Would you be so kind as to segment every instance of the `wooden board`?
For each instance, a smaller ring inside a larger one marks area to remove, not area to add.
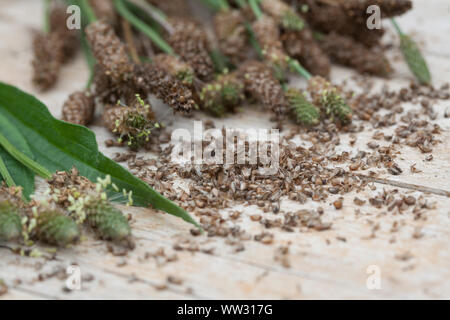
[[[433,162],[424,162],[424,156],[416,149],[403,147],[398,163],[405,173],[397,176],[382,173],[373,184],[374,190],[367,189],[361,194],[346,194],[342,210],[335,210],[331,203],[339,196],[332,196],[324,203],[308,202],[302,205],[289,200],[282,200],[282,208],[287,211],[322,206],[325,210],[323,220],[333,222],[332,229],[325,231],[298,230],[290,233],[274,228],[269,231],[274,234],[274,244],[266,245],[253,241],[244,241],[245,250],[239,252],[223,238],[194,237],[189,234],[190,226],[180,220],[166,214],[138,208],[123,208],[133,215],[132,225],[137,248],[123,257],[111,255],[105,243],[89,237],[77,247],[59,251],[54,257],[50,252],[39,258],[21,257],[14,253],[4,244],[0,244],[0,276],[10,289],[1,299],[227,299],[314,299],[319,298],[384,299],[450,299],[450,198],[446,195],[450,188],[450,120],[444,117],[445,108],[450,108],[450,101],[444,101],[434,107],[438,114],[437,122],[445,131],[438,137],[443,142],[435,147]],[[0,15],[0,81],[5,81],[34,94],[47,104],[56,117],[60,117],[60,107],[68,94],[83,87],[87,77],[87,70],[81,55],[62,70],[61,79],[56,88],[46,93],[39,93],[30,83],[31,29],[40,26],[40,0],[3,0]],[[450,7],[446,0],[415,1],[415,9],[398,21],[424,43],[424,51],[437,85],[450,79],[449,15]],[[426,196],[427,201],[436,203],[435,208],[426,212],[426,219],[415,220],[413,214],[377,209],[367,204],[359,207],[353,203],[354,195],[364,199],[383,191],[397,189],[402,195]],[[267,115],[254,110],[215,122],[217,126],[224,124],[241,127],[249,123],[259,127],[272,127]],[[236,224],[252,235],[260,233],[265,227],[249,218],[254,213],[270,216],[256,207],[245,207]],[[66,271],[70,264],[79,266],[82,277],[82,290],[66,291]],[[350,149],[347,135],[341,136],[342,147],[351,150],[364,150],[374,131],[369,129],[359,135],[355,146]],[[397,63],[395,76],[388,83],[393,86],[404,85],[411,78],[404,63]],[[94,124],[100,149],[110,157],[121,148],[105,148],[104,140],[111,137],[104,128]],[[367,285],[369,266],[377,266],[381,273],[381,289],[370,290]],[[274,258],[279,246],[289,246],[289,268]],[[333,80],[339,81],[352,74],[347,69],[336,67],[332,71]],[[169,116],[175,127],[191,126],[192,119]],[[173,246],[185,240],[190,242],[187,250],[175,250]],[[170,261],[154,255],[159,249],[164,251]],[[411,173],[408,168],[414,163],[421,173]],[[230,209],[219,212],[224,216],[229,215]],[[392,230],[394,222],[399,226],[397,231]],[[304,86],[304,81],[298,80],[298,86]],[[419,231],[421,238],[413,238]],[[411,105],[404,109],[418,107]]]

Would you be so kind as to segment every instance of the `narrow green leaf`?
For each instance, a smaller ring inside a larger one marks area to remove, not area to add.
[[[401,42],[400,47],[406,61],[411,71],[417,79],[421,84],[430,84],[431,80],[431,75],[426,62],[416,42],[411,38],[407,35],[400,35]]]
[[[26,140],[34,156],[35,161],[52,172],[59,170],[69,170],[74,166],[79,170],[80,174],[86,177],[92,181],[96,181],[98,177],[103,177],[110,175],[113,183],[122,189],[133,192],[134,205],[145,206],[151,205],[156,209],[162,210],[170,214],[177,216],[194,225],[200,227],[198,223],[184,210],[152,189],[149,185],[137,178],[124,168],[99,152],[94,133],[85,127],[71,124],[56,119],[51,115],[46,106],[34,97],[10,85],[0,82],[0,114],[8,119],[10,123],[18,129]],[[111,194],[115,192],[118,197],[122,193],[111,190]]]
[[[16,128],[8,122],[9,121],[0,114],[0,145],[14,158],[25,166],[34,172],[42,177],[47,179],[51,178],[51,173],[47,169],[36,162],[27,155],[22,151],[16,147],[18,141],[22,142],[22,147],[26,145],[26,142],[24,142],[21,132]]]
[[[421,84],[430,84],[431,80],[431,74],[426,61],[422,54],[420,49],[416,42],[409,36],[404,33],[395,19],[391,19],[391,21],[400,38],[400,49],[409,68],[416,78]]]
[[[3,178],[6,183],[9,187],[16,186],[16,185],[3,160],[2,156],[0,154],[0,174]]]
[[[17,160],[2,147],[0,142],[0,155],[5,165],[6,169],[15,185],[21,186],[24,197],[28,200],[30,196],[34,191],[34,179],[35,175],[32,170],[29,169]],[[7,140],[7,142],[13,145],[16,150],[32,159],[33,155],[29,146],[19,130],[13,126],[0,114],[0,135]],[[8,182],[8,178],[1,174],[9,186],[11,186],[11,181]]]
[[[30,200],[30,195],[34,192],[35,186],[35,174],[31,170],[27,168],[15,159],[0,146],[0,156],[2,159],[9,174],[10,174],[15,186],[16,185],[22,187],[22,193],[26,200]],[[12,185],[6,181],[8,179],[4,179],[8,186]],[[0,183],[2,180],[2,173],[0,173]]]

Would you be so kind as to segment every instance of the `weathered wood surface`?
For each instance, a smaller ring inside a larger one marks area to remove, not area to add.
[[[404,146],[398,163],[405,173],[396,177],[385,173],[373,185],[377,189],[364,191],[360,198],[386,190],[398,189],[402,194],[427,195],[427,201],[436,203],[436,208],[428,211],[426,220],[414,220],[411,214],[397,214],[374,208],[368,204],[358,207],[353,203],[354,193],[345,195],[343,210],[336,211],[331,204],[338,196],[330,196],[325,205],[309,201],[304,206],[285,199],[281,206],[286,210],[324,206],[325,212],[323,220],[333,222],[332,229],[324,232],[310,231],[287,233],[271,228],[275,236],[273,245],[265,245],[252,241],[244,242],[245,250],[238,252],[223,239],[191,236],[189,232],[190,226],[171,216],[149,210],[124,208],[133,215],[132,225],[137,245],[136,250],[123,257],[114,256],[108,252],[105,243],[89,237],[77,247],[60,251],[53,259],[20,257],[0,244],[0,277],[9,286],[9,292],[0,299],[97,299],[143,299],[285,298],[292,299],[334,298],[392,299],[405,298],[450,299],[450,199],[446,194],[450,189],[450,120],[443,115],[450,102],[446,101],[434,106],[438,114],[437,123],[445,130],[439,138],[444,142],[438,145],[433,152],[434,160],[426,163],[420,151]],[[34,0],[2,0],[0,15],[0,79],[35,94],[48,105],[55,116],[60,116],[60,107],[68,94],[82,87],[87,77],[87,71],[81,55],[72,63],[62,69],[61,79],[56,88],[46,93],[38,93],[30,83],[31,29],[40,25],[40,3]],[[450,80],[450,24],[449,20],[450,6],[446,0],[419,1],[415,2],[415,10],[398,20],[407,31],[412,31],[418,40],[424,43],[424,51],[433,73],[435,83],[439,84]],[[251,111],[217,122],[244,128],[251,118],[252,126],[271,127],[267,115],[256,111]],[[65,281],[61,275],[71,263],[79,266],[83,277],[82,290],[69,292],[64,291]],[[262,232],[263,226],[248,219],[250,215],[261,211],[255,207],[247,207],[239,221],[239,225],[253,235]],[[369,290],[366,285],[368,275],[366,271],[373,264],[381,269],[381,290]],[[395,79],[388,81],[393,86],[404,85],[411,77],[403,63],[397,63]],[[121,150],[117,148],[105,148],[103,141],[110,135],[100,126],[93,126],[101,149],[109,156]],[[289,268],[274,260],[275,249],[283,245],[290,245]],[[197,252],[175,251],[172,247],[181,239],[188,239],[201,249]],[[368,130],[360,134],[353,150],[365,150],[374,130]],[[178,259],[168,263],[148,255],[162,248],[168,257],[175,253]],[[335,67],[332,78],[339,80],[351,74],[347,69]],[[189,126],[190,119],[174,117],[175,126]],[[170,276],[180,277],[182,284],[167,283]],[[341,141],[342,149],[348,148],[348,138],[344,135]],[[421,173],[411,173],[408,168],[415,163]],[[421,228],[422,237],[417,239],[412,236],[417,228]],[[391,231],[394,221],[400,225],[398,232]],[[404,104],[407,110],[418,106]],[[371,238],[372,230],[377,224],[375,236]],[[225,210],[220,213],[226,216],[231,210]]]

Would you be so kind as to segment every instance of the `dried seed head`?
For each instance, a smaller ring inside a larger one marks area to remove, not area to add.
[[[313,99],[314,104],[319,105],[323,108],[326,114],[331,117],[332,120],[338,120],[344,124],[351,122],[352,118],[352,110],[347,104],[340,90],[325,79],[317,76],[312,78],[308,82],[308,90],[311,95]]]
[[[262,9],[269,15],[273,17],[277,22],[280,25],[285,29],[290,30],[294,30],[298,31],[302,30],[305,26],[305,21],[288,5],[280,0],[264,0],[260,3]]]
[[[77,91],[69,96],[65,102],[62,109],[62,120],[72,123],[86,126],[92,121],[95,109],[95,105],[94,98],[91,94],[85,91]]]
[[[34,57],[32,62],[33,68],[33,83],[42,90],[47,90],[54,86],[58,78],[61,64],[61,59],[60,55],[62,51],[62,45],[60,38],[57,34],[52,34],[34,33],[33,45]]]
[[[216,116],[223,116],[227,109],[235,107],[244,99],[244,85],[237,72],[232,72],[234,73],[220,75],[216,80],[204,86],[201,91],[199,97],[202,103],[202,107]]]
[[[208,81],[212,79],[214,72],[214,66],[209,54],[209,46],[206,33],[197,23],[187,19],[175,19],[171,18],[169,21],[173,28],[173,33],[166,36],[168,43],[180,57],[192,67],[198,78],[204,81]]]
[[[282,115],[286,114],[287,105],[282,87],[279,82],[274,76],[270,67],[258,61],[249,61],[242,65],[239,70],[244,82],[245,88],[253,97],[262,103],[268,108],[269,108],[278,115]]]
[[[18,207],[14,205],[11,201],[0,201],[0,240],[11,241],[17,240],[21,237],[22,229],[22,224],[20,215]]]
[[[240,10],[228,10],[226,11],[222,11],[216,14],[214,18],[214,28],[220,50],[227,57],[228,57],[233,64],[238,65],[245,59],[247,49],[248,38],[245,26],[245,19]]]
[[[308,1],[308,12],[305,16],[310,26],[315,30],[327,33],[332,32],[351,36],[358,41],[369,47],[376,45],[379,45],[380,40],[384,33],[384,29],[377,29],[369,30],[366,25],[367,16],[364,9],[364,20],[356,19],[355,15],[348,15],[348,10],[342,5],[347,0],[341,1],[315,0],[313,1]],[[333,22],[331,25],[329,22],[330,17],[333,17]]]
[[[100,20],[89,25],[86,30],[87,39],[98,63],[101,67],[106,75],[110,77],[114,81],[118,83],[123,80],[129,79],[133,70],[133,66],[129,61],[125,45],[119,39],[110,25],[104,21]]]
[[[397,16],[403,14],[408,11],[412,8],[412,4],[411,0],[346,0],[340,0],[339,4],[345,11],[348,17],[356,17],[354,18],[366,21],[367,17],[367,8],[372,5],[379,6],[382,18],[387,18]]]
[[[109,76],[105,72],[102,67],[97,64],[95,66],[94,77],[93,81],[94,87],[95,97],[105,104],[115,104],[118,100],[125,101],[128,103],[135,99],[135,94],[138,93],[145,97],[146,92],[140,91],[132,81],[115,81]]]
[[[284,32],[281,39],[282,39],[285,49],[288,55],[296,59],[310,72],[314,75],[319,75],[325,77],[329,75],[330,71],[330,62],[328,57],[322,50],[314,38],[310,28],[306,26],[300,31],[296,31],[288,30]]]
[[[309,126],[313,126],[318,124],[320,120],[320,113],[318,109],[312,104],[307,100],[303,93],[298,90],[293,89],[289,89],[286,93],[286,95],[289,105],[292,110],[292,112],[296,118],[296,122]]]
[[[176,111],[187,113],[194,109],[195,105],[191,89],[175,78],[158,65],[152,64],[144,64],[135,66],[135,70],[133,79],[134,87],[139,88],[139,91],[154,93],[158,99],[160,99],[171,107]]]
[[[255,21],[252,26],[256,38],[261,47],[263,56],[270,66],[274,69],[277,79],[281,80],[285,78],[284,72],[287,67],[287,63],[289,58],[286,54],[280,40],[279,41],[280,35],[278,25],[274,19],[268,16],[263,16],[263,17]]]
[[[272,17],[264,15],[252,23],[252,28],[254,32],[255,36],[259,43],[263,50],[264,48],[274,46],[279,48],[282,45],[279,41],[280,34],[278,26],[276,21]]]
[[[70,30],[67,26],[67,19],[66,6],[56,1],[51,2],[49,18],[50,33],[57,34],[60,39],[61,43],[61,52],[60,57],[62,64],[68,61],[74,56],[78,49],[79,45],[79,39],[77,30]]]
[[[119,136],[119,140],[127,140],[130,148],[134,149],[138,149],[140,146],[148,141],[152,130],[159,126],[154,122],[154,115],[150,105],[145,103],[138,97],[134,104],[129,106],[124,105],[108,106],[105,109],[103,115],[104,124],[111,132]]]
[[[191,85],[193,81],[194,77],[194,72],[191,66],[185,62],[180,60],[176,57],[171,55],[165,54],[159,54],[152,58],[152,62],[162,68],[171,75],[186,85]]]
[[[40,212],[36,218],[36,226],[34,232],[35,237],[39,240],[61,247],[76,243],[80,237],[80,232],[76,223],[70,218],[58,211],[50,210],[44,210]]]
[[[116,26],[118,19],[117,13],[115,9],[113,1],[109,0],[89,0],[89,2],[97,18],[105,21],[112,26]]]
[[[393,71],[389,62],[385,56],[381,49],[370,49],[348,36],[340,35],[336,33],[330,33],[320,39],[320,45],[323,51],[336,63],[354,68],[361,73],[366,73],[379,76],[386,76]]]

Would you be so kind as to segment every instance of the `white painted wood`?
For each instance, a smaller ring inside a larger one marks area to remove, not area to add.
[[[408,189],[413,185],[450,191],[450,120],[443,117],[444,109],[450,106],[450,102],[445,101],[435,106],[439,115],[437,122],[445,131],[440,137],[443,143],[435,147],[433,162],[423,162],[425,156],[416,149],[403,147],[398,163],[405,173],[399,176],[381,174],[378,178],[404,184],[400,187],[375,183],[376,191],[365,190],[364,195],[352,193],[345,196],[343,210],[335,210],[331,203],[339,196],[330,196],[326,203],[317,203],[310,201],[302,205],[283,199],[282,208],[287,211],[321,206],[325,209],[324,220],[333,222],[332,229],[324,232],[305,230],[289,233],[275,229],[268,230],[275,235],[273,245],[268,246],[252,241],[245,241],[245,250],[238,253],[222,238],[192,237],[189,232],[190,226],[169,215],[144,209],[123,208],[133,215],[132,226],[138,248],[124,257],[117,257],[108,252],[105,243],[94,240],[90,235],[78,247],[59,251],[55,260],[21,257],[0,246],[0,277],[9,285],[9,292],[0,299],[199,299],[233,298],[242,299],[312,299],[316,298],[377,299],[381,298],[394,299],[405,298],[450,299],[450,198],[433,194],[427,196],[428,202],[436,201],[436,208],[426,212],[426,220],[415,220],[410,213],[400,214],[377,209],[367,204],[357,207],[353,202],[354,195],[363,198],[387,190],[397,189],[403,193],[417,196],[425,193]],[[60,108],[68,94],[83,87],[87,77],[87,70],[81,55],[72,63],[62,69],[61,79],[56,88],[46,93],[40,93],[30,84],[31,29],[40,25],[40,0],[2,0],[0,15],[0,81],[5,81],[33,94],[46,103],[56,117],[60,117]],[[398,19],[403,27],[421,41],[436,84],[450,80],[449,14],[450,6],[446,0],[415,0],[415,10]],[[41,281],[35,281],[40,274],[45,274],[56,268],[64,268],[73,263],[79,264],[83,276],[92,275],[94,280],[84,282],[82,291],[64,292],[65,280],[54,277]],[[268,115],[256,110],[248,110],[225,120],[215,120],[218,127],[224,124],[245,127],[251,121],[252,126],[271,127]],[[249,219],[250,214],[261,213],[257,207],[247,207],[236,223],[254,236],[264,230],[260,224]],[[382,290],[369,290],[366,285],[367,269],[371,265],[380,266],[382,278]],[[347,136],[342,135],[342,150],[364,150],[374,131],[368,130],[359,135],[355,146],[350,149]],[[182,239],[188,239],[201,249],[214,248],[213,253],[174,251],[172,247]],[[179,257],[176,261],[161,265],[153,258],[145,259],[146,253],[155,251],[162,247],[168,255],[174,253]],[[393,86],[405,85],[411,77],[405,65],[395,64],[396,74],[388,83]],[[95,124],[94,129],[101,150],[110,156],[122,149],[105,147],[103,141],[110,137],[106,130]],[[284,268],[274,257],[276,247],[289,244],[290,268]],[[333,80],[339,81],[351,74],[348,69],[335,67],[332,74]],[[169,116],[174,122],[173,126],[192,128],[191,119]],[[417,227],[422,227],[423,237],[417,240],[411,236]],[[167,282],[169,275],[183,279],[180,285]],[[413,162],[423,172],[412,174],[408,169]],[[375,224],[380,224],[374,238],[369,237]],[[394,221],[401,225],[398,232],[391,231]],[[225,217],[232,209],[219,212]],[[421,107],[404,105],[407,110]],[[304,80],[297,80],[299,86],[305,86]],[[165,113],[162,105],[158,113]],[[165,283],[168,288],[160,290]]]

